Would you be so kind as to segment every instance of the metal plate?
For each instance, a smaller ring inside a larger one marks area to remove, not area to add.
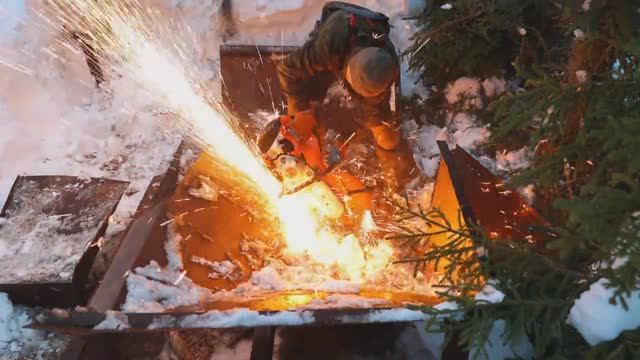
[[[508,239],[517,241],[524,240],[541,249],[547,240],[554,235],[547,229],[548,224],[523,198],[519,193],[507,188],[504,181],[497,177],[459,146],[450,151],[444,142],[438,142],[443,156],[443,164],[448,170],[451,181],[465,221],[469,224],[476,224],[486,231],[490,238]],[[436,180],[436,190],[439,184]],[[434,200],[437,196],[434,190]]]
[[[15,253],[0,257],[0,265],[3,269],[4,275],[0,281],[0,291],[8,293],[14,302],[31,305],[52,306],[72,306],[85,303],[84,287],[94,258],[98,250],[98,246],[90,246],[104,234],[109,218],[127,187],[129,182],[93,178],[88,180],[70,176],[18,176],[14,184],[0,216],[7,219],[0,227],[0,237],[4,238],[5,244],[12,244]],[[28,271],[21,270],[14,262],[20,262],[22,257],[28,265]],[[66,257],[57,253],[63,243]],[[40,236],[36,235],[38,231],[46,231]],[[44,253],[42,249],[50,249]]]
[[[277,255],[280,250],[278,244],[272,241],[279,237],[277,229],[266,219],[261,219],[249,214],[242,204],[224,196],[214,203],[193,197],[188,194],[188,189],[197,185],[200,177],[205,176],[215,181],[219,173],[211,156],[202,154],[185,176],[168,205],[168,211],[175,220],[176,232],[185,240],[182,245],[183,264],[188,277],[200,286],[215,290],[236,288],[239,284],[248,280],[252,272],[261,268],[252,269],[250,264],[240,251],[240,244],[244,236],[262,240],[265,244],[273,246],[273,252]],[[229,309],[237,307],[263,311],[289,310],[306,305],[315,299],[323,297],[321,293],[308,291],[264,293],[264,296],[248,301],[243,298],[233,299],[223,302],[196,305],[191,311],[198,309],[215,310]],[[233,280],[227,279],[212,279],[208,277],[209,269],[190,260],[194,255],[212,261],[237,260],[245,271],[243,276]],[[385,306],[400,305],[406,303],[430,305],[437,303],[435,297],[431,297],[388,291],[373,291],[365,286],[359,294],[365,297],[388,300]],[[251,253],[255,259],[258,254]]]

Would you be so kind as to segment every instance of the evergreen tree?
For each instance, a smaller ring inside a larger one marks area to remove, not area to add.
[[[495,319],[506,320],[506,335],[513,340],[526,334],[533,344],[536,358],[618,358],[638,358],[640,354],[640,329],[626,331],[615,340],[592,347],[565,320],[576,298],[598,279],[607,278],[615,291],[611,301],[626,306],[624,298],[640,286],[640,0],[539,1],[533,0],[460,0],[430,2],[418,21],[419,29],[414,38],[414,43],[406,52],[411,68],[420,72],[424,82],[441,89],[461,76],[477,77],[502,76],[516,84],[515,88],[499,97],[478,114],[491,126],[493,144],[511,144],[516,138],[535,151],[535,160],[531,167],[512,179],[511,185],[534,184],[536,188],[536,207],[550,222],[557,237],[540,252],[518,240],[496,241],[468,234],[474,246],[465,246],[454,236],[449,244],[433,247],[421,259],[408,259],[422,264],[447,259],[452,263],[446,270],[449,286],[442,295],[459,303],[459,310],[433,311],[434,320],[451,333],[459,332],[462,344],[468,347],[483,344]],[[489,279],[506,297],[497,304],[475,301],[472,295]],[[434,215],[399,205],[405,216],[433,222]],[[461,311],[465,316],[455,321],[437,315]],[[407,236],[419,239],[429,235],[413,229]],[[476,249],[481,246],[489,250],[479,258]],[[619,267],[605,266],[625,259]]]

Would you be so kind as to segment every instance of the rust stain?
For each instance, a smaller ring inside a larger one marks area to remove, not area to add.
[[[240,253],[240,243],[244,236],[259,239],[268,244],[277,234],[267,237],[273,226],[263,220],[252,218],[242,206],[231,200],[229,196],[222,195],[215,203],[188,195],[188,188],[198,187],[199,176],[207,176],[215,182],[217,170],[210,156],[204,152],[186,174],[170,201],[168,207],[171,218],[175,219],[176,231],[183,239],[187,239],[182,242],[182,254],[184,266],[187,276],[200,286],[212,289],[231,289],[248,279],[251,273],[251,268],[246,258]],[[209,267],[191,261],[192,256],[201,257],[212,262],[217,261],[234,260],[239,262],[244,271],[242,275],[234,281],[227,279],[212,279],[208,277],[210,271]],[[250,254],[255,257],[255,253]]]

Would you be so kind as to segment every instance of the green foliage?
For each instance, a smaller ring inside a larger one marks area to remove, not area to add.
[[[500,0],[488,1],[462,0],[460,1],[430,1],[425,12],[416,23],[421,28],[414,36],[414,44],[405,51],[404,55],[409,57],[409,64],[411,69],[422,72],[424,81],[441,86],[452,80],[462,76],[485,77],[503,74],[513,56],[519,54],[529,62],[541,56],[551,56],[551,51],[545,47],[549,31],[546,19],[559,16],[558,8],[550,1],[525,0],[519,1]],[[448,3],[453,4],[453,9],[443,9],[442,5]],[[531,35],[522,35],[521,31],[527,32],[532,31]]]
[[[458,332],[461,343],[468,347],[483,344],[494,320],[506,320],[507,335],[513,340],[525,335],[533,342],[536,358],[626,359],[640,356],[640,329],[625,332],[615,340],[591,347],[566,322],[568,312],[576,298],[598,279],[607,278],[615,292],[611,302],[627,306],[623,298],[640,286],[640,0],[591,0],[589,10],[583,10],[583,1],[540,1],[460,0],[450,2],[452,9],[442,9],[443,1],[432,2],[417,22],[420,28],[406,54],[413,69],[420,71],[424,80],[441,88],[462,76],[484,78],[495,75],[512,76],[521,80],[522,87],[501,96],[478,114],[478,119],[486,119],[491,127],[493,143],[503,144],[524,133],[528,147],[538,150],[532,166],[511,181],[512,185],[534,184],[540,199],[535,205],[542,214],[546,214],[557,237],[542,250],[533,248],[518,239],[487,241],[480,229],[466,233],[472,245],[460,246],[461,241],[431,246],[424,257],[409,259],[421,265],[447,260],[452,264],[446,273],[452,275],[457,267],[465,269],[458,277],[446,276],[442,296],[459,304],[458,309],[442,311],[427,309],[441,328]],[[493,285],[505,294],[504,301],[497,304],[475,301],[471,295],[480,288],[483,279],[491,279]],[[428,223],[434,219],[434,212],[412,211],[399,204],[400,212]],[[486,248],[488,255],[477,258],[476,247]],[[628,259],[622,266],[608,266],[621,259]],[[411,236],[417,237],[421,234],[413,228]]]

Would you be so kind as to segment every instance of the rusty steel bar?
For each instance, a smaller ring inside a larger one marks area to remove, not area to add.
[[[288,313],[293,314],[302,314],[302,312],[312,320],[302,324],[291,325],[276,318],[271,322],[263,322],[259,324],[238,322],[226,322],[221,326],[210,326],[206,325],[207,312],[174,312],[152,313],[120,313],[127,319],[129,327],[122,329],[93,329],[99,324],[106,319],[106,313],[91,311],[72,311],[56,310],[48,312],[42,321],[29,325],[30,328],[52,331],[81,336],[114,333],[160,332],[169,331],[219,328],[253,328],[283,326],[331,326],[351,324],[392,323],[414,322],[424,319],[417,311],[412,318],[405,317],[400,320],[395,319],[391,316],[372,316],[379,312],[399,310],[403,308],[350,308],[334,309],[322,309],[291,311],[263,311],[257,312],[263,316],[270,316]],[[196,320],[200,316],[206,317],[201,321]]]

